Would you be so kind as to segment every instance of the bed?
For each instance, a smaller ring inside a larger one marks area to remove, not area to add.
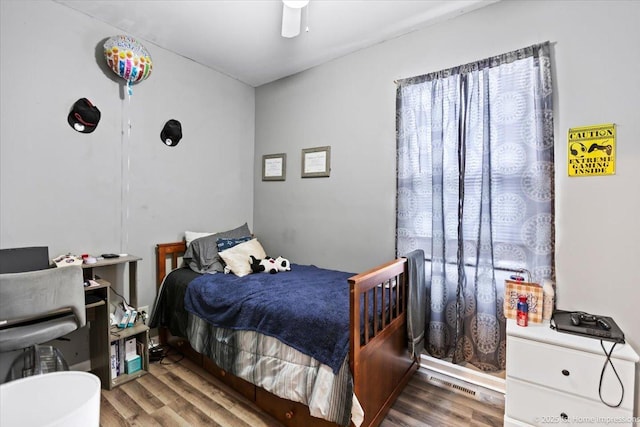
[[[335,339],[341,351],[329,351],[316,357],[301,352],[295,340],[287,335],[284,344],[269,332],[264,333],[256,328],[229,327],[208,319],[220,298],[204,301],[202,296],[192,289],[204,289],[205,296],[213,286],[222,289],[257,286],[245,283],[257,280],[294,280],[293,271],[303,272],[311,277],[317,267],[291,264],[292,271],[273,275],[260,273],[238,278],[225,274],[201,274],[180,263],[187,246],[184,241],[157,244],[157,275],[158,295],[151,322],[151,327],[158,327],[161,343],[179,348],[182,353],[256,404],[286,426],[322,427],[351,425],[369,427],[379,425],[395,400],[418,367],[407,351],[407,260],[401,257],[363,273],[351,275],[343,272],[324,271],[335,276],[331,280],[344,282],[345,309],[337,310],[346,318],[346,343],[342,333]],[[291,295],[273,282],[282,298],[297,298],[295,304],[288,300],[287,304],[305,312],[304,305],[317,299]],[[323,326],[315,329],[333,330],[335,325],[316,319]],[[291,328],[300,330],[304,322],[291,322]],[[262,309],[255,305],[250,312]],[[320,311],[312,306],[308,312]],[[275,327],[284,327],[275,320]],[[199,308],[206,311],[194,314]],[[245,302],[237,306],[247,307]]]

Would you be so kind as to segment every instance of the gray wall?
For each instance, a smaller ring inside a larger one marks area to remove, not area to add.
[[[419,75],[469,62],[548,40],[553,43],[553,66],[555,70],[556,200],[556,263],[559,307],[612,315],[636,350],[640,352],[640,331],[636,307],[640,298],[637,258],[640,253],[640,227],[636,218],[640,209],[640,156],[639,85],[636,72],[640,69],[640,2],[624,1],[504,1],[359,52],[302,73],[256,89],[255,212],[255,232],[267,242],[269,254],[288,256],[296,261],[360,272],[394,256],[395,198],[395,79]],[[567,132],[570,127],[616,122],[618,133],[616,176],[567,178]],[[332,145],[331,178],[300,179],[300,149],[325,145]],[[284,152],[289,156],[286,182],[261,182],[261,155]]]
[[[424,74],[547,40],[553,41],[556,97],[556,259],[560,307],[613,315],[636,350],[640,350],[640,332],[633,303],[640,300],[639,273],[633,267],[640,248],[640,229],[635,218],[640,208],[640,167],[638,104],[640,89],[636,75],[639,68],[640,2],[554,1],[502,2],[256,89],[254,122],[254,89],[142,40],[154,59],[154,74],[136,87],[130,102],[121,98],[121,82],[101,62],[101,41],[121,31],[49,1],[0,1],[0,248],[47,244],[52,255],[67,252],[129,252],[145,258],[139,267],[140,304],[150,304],[155,296],[154,243],[181,239],[185,230],[214,231],[249,221],[269,254],[287,256],[294,261],[353,271],[369,268],[394,257],[395,201],[395,79]],[[569,127],[610,122],[619,126],[616,176],[568,179],[566,172],[566,133]],[[74,132],[65,121],[70,107],[80,96],[89,98],[102,110],[102,120],[96,132],[86,135]],[[332,145],[331,178],[300,179],[300,149]],[[261,182],[261,155],[282,152],[289,156],[286,182]],[[178,147],[168,149],[158,140],[161,127],[169,117],[182,121],[185,137]],[[123,122],[132,121],[131,138],[122,138]],[[129,219],[121,226],[122,208],[129,207]],[[129,173],[122,173],[121,166],[128,157],[131,165]],[[129,196],[123,200],[122,184],[129,182]],[[128,234],[128,246],[121,249],[123,230]]]
[[[139,265],[139,305],[152,304],[155,297],[155,243],[182,240],[184,230],[213,231],[234,227],[246,221],[253,225],[254,89],[217,72],[142,40],[152,57],[155,69],[148,79],[136,85],[130,100],[122,91],[123,80],[105,66],[101,45],[109,37],[123,32],[52,1],[1,1],[1,25],[0,206],[0,244],[2,248],[36,245],[48,245],[51,256],[69,252],[99,254],[108,252],[136,254],[144,259]],[[102,117],[97,129],[91,134],[76,133],[67,123],[67,115],[74,102],[83,97],[90,99],[101,111]],[[184,138],[175,148],[166,147],[160,140],[159,134],[165,122],[172,117],[182,122]],[[130,214],[122,220],[122,210]],[[131,121],[130,136],[126,130]]]

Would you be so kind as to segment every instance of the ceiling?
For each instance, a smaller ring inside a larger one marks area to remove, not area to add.
[[[302,13],[302,32],[296,38],[282,38],[281,33],[283,3],[279,0],[164,0],[160,1],[138,0],[53,0],[121,30],[123,34],[151,42],[156,45],[197,62],[254,87],[291,75],[353,52],[493,3],[500,0],[312,0]],[[143,43],[149,52],[153,59],[153,46]]]

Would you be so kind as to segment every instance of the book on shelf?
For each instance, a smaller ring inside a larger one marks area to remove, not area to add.
[[[137,341],[135,337],[134,337],[127,339],[125,342],[125,358],[129,357],[134,356],[137,354]]]
[[[118,347],[117,342],[112,342],[110,346],[110,362],[111,378],[113,378],[117,377],[119,373],[118,364]]]
[[[144,358],[145,350],[145,343],[141,342],[137,342],[137,354]]]
[[[140,366],[135,370],[140,370],[142,366],[142,362],[144,358],[145,351],[145,345],[143,342],[139,342],[135,336],[130,338],[123,338],[116,340],[111,343],[110,354],[110,366],[112,379],[126,373],[130,373],[128,368],[130,367],[128,361],[135,359],[138,355],[139,364]]]

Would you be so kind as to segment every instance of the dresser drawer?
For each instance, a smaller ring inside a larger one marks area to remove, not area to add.
[[[569,395],[561,392],[515,379],[506,379],[506,396],[505,407],[506,419],[511,419],[537,426],[562,425],[606,425],[614,422],[618,425],[631,425],[632,411],[629,409],[611,408],[602,403],[576,396]],[[620,420],[627,420],[627,424],[619,424]]]
[[[552,388],[564,393],[568,393],[594,400],[596,405],[606,407],[600,400],[599,391],[599,385],[601,373],[606,360],[604,353],[598,354],[570,349],[526,339],[509,336],[507,342],[507,378],[519,379]],[[612,358],[611,360],[623,383],[625,392],[623,401],[620,407],[632,410],[634,405],[633,394],[635,379],[635,364],[630,361]],[[622,388],[612,368],[609,364],[605,371],[602,384],[602,397],[607,403],[615,405],[619,402],[622,395]],[[605,341],[605,348],[610,349],[612,343]]]

